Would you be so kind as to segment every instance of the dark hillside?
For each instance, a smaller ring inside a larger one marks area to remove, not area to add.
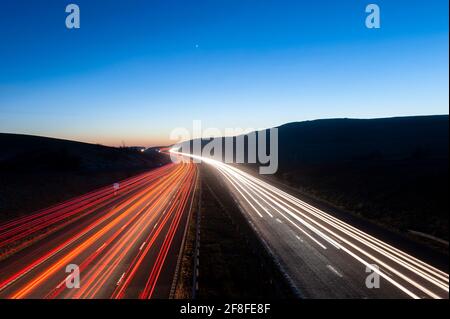
[[[139,172],[160,166],[167,162],[167,157],[155,151],[151,152],[141,152],[135,148],[117,148],[58,139],[34,136],[10,134],[0,134],[0,220],[9,219],[19,215],[23,215],[89,191],[99,187],[107,185],[139,173]]]
[[[417,231],[448,240],[448,216],[449,206],[448,167],[449,119],[448,115],[372,119],[334,119],[289,123],[278,127],[279,165],[276,177],[284,183],[296,189],[301,193],[332,205],[344,211],[355,214],[392,229],[403,232]]]
[[[448,240],[448,213],[449,209],[448,192],[448,116],[430,116],[366,120],[338,119],[286,124],[279,128],[279,157],[280,167],[277,175],[288,184],[297,188],[303,192],[374,221],[405,232],[412,230],[422,232]]]

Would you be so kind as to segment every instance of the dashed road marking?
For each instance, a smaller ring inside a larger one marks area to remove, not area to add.
[[[125,272],[124,272],[119,279],[117,283],[117,286],[119,286],[121,282],[125,275]]]
[[[344,276],[332,266],[331,265],[327,265],[328,270],[329,269],[341,278]]]

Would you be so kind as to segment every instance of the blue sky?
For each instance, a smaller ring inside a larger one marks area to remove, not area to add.
[[[168,142],[170,131],[176,127],[192,128],[192,120],[202,120],[203,126],[223,129],[227,127],[264,128],[301,120],[341,117],[365,118],[430,114],[448,114],[448,1],[438,0],[327,1],[273,0],[102,0],[3,0],[0,5],[0,131],[50,136],[114,145],[124,142],[128,145],[154,145]],[[65,26],[65,6],[70,3],[77,3],[81,10],[81,29],[68,31]],[[364,22],[366,17],[365,5],[376,2],[381,8],[381,29],[366,29]]]

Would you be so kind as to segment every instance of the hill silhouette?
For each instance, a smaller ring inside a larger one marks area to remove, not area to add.
[[[59,139],[35,136],[12,134],[0,134],[0,170],[11,170],[24,172],[27,171],[94,171],[128,169],[140,169],[157,166],[161,164],[164,158],[156,153],[143,153],[134,148],[118,148]]]
[[[436,236],[448,240],[448,151],[449,135],[448,116],[411,117],[365,120],[339,119],[286,124],[279,128],[279,170],[277,174],[284,182],[299,189],[300,191],[373,221],[404,232],[413,230]]]
[[[278,144],[279,164],[276,178],[305,195],[401,232],[417,231],[448,240],[448,167],[449,119],[448,115],[371,119],[329,119],[290,123],[278,127]],[[256,133],[267,134],[267,129]],[[205,145],[209,140],[203,140],[201,144]],[[235,136],[226,138],[235,141]]]
[[[0,220],[9,219],[19,215],[23,215],[95,189],[115,182],[133,175],[145,170],[160,166],[168,161],[167,157],[155,151],[141,152],[136,148],[118,148],[52,138],[25,135],[0,133]]]
[[[334,163],[352,161],[379,160],[399,160],[442,159],[448,158],[448,116],[422,116],[420,117],[408,117],[377,119],[336,119],[311,121],[285,124],[279,127],[279,155],[281,166],[287,169],[291,164],[304,163]]]

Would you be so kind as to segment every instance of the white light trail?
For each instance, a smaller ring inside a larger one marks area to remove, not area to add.
[[[388,275],[388,271],[432,298],[442,298],[438,294],[423,285],[402,272],[398,267],[403,268],[419,277],[421,281],[425,281],[449,294],[448,274],[384,242],[372,236],[277,188],[253,176],[234,167],[215,160],[194,155],[181,153],[171,149],[171,152],[188,157],[197,159],[211,165],[217,169],[260,217],[263,217],[256,205],[272,217],[267,207],[276,212],[305,235],[326,250],[325,246],[303,229],[304,227],[330,244],[346,253],[364,265],[368,267],[412,298],[420,298],[418,295]],[[386,270],[382,271],[371,266],[374,262]],[[358,253],[370,259],[371,263],[363,259]],[[387,260],[381,260],[378,255],[387,258]],[[296,222],[304,226],[299,226]],[[261,201],[266,205],[262,205]]]

